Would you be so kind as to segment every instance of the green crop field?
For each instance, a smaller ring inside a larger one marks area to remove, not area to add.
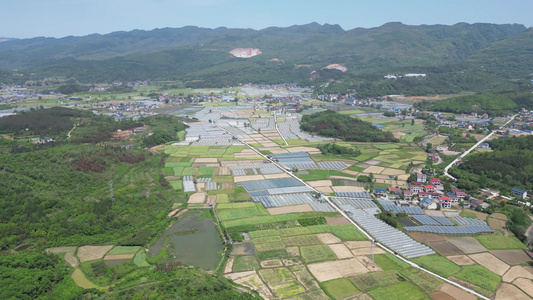
[[[461,267],[457,265],[449,260],[437,254],[429,255],[416,258],[412,259],[412,261],[418,264],[427,269],[447,278],[450,276],[455,274],[461,271]]]
[[[275,284],[270,285],[270,287],[275,294],[280,298],[286,298],[305,292],[305,290],[297,281],[293,280],[289,280],[289,281],[280,282]]]
[[[276,250],[258,253],[257,256],[258,259],[262,261],[265,260],[277,258],[284,258],[289,256],[288,252],[284,249],[279,249],[281,250]]]
[[[139,251],[138,251],[133,260],[134,263],[139,267],[148,267],[151,265],[147,263],[146,258],[146,252],[143,250]]]
[[[285,249],[285,245],[281,242],[274,242],[272,243],[266,243],[254,245],[258,253],[259,252],[267,252],[275,250],[283,250]]]
[[[362,233],[356,228],[352,225],[337,225],[335,226],[330,226],[331,230],[332,235],[333,234],[339,238],[344,241],[362,241],[367,240],[366,236]]]
[[[254,245],[258,245],[268,243],[282,243],[283,241],[281,237],[279,236],[268,236],[264,237],[253,238],[253,243]]]
[[[114,255],[131,254],[135,254],[141,248],[138,246],[116,246],[112,248],[106,255]]]
[[[415,272],[408,275],[407,277],[415,284],[427,293],[431,293],[435,291],[436,291],[437,287],[441,285],[444,282],[439,279],[435,277],[431,276],[430,276],[426,273],[421,271],[410,269],[414,271],[416,271]]]
[[[356,286],[359,290],[363,291],[367,291],[382,286],[387,286],[392,285],[399,282],[399,280],[396,271],[384,271],[380,272],[372,272],[355,276],[350,279]]]
[[[480,287],[494,292],[498,286],[501,281],[501,277],[482,266],[478,265],[470,265],[462,267],[462,271],[454,275],[456,277],[460,279]]]
[[[337,171],[329,170],[307,170],[308,174],[300,174],[296,173],[297,176],[301,179],[305,181],[324,180],[329,179],[329,176],[340,176],[353,178],[357,177],[354,175],[348,174]]]
[[[386,254],[378,254],[374,256],[375,262],[381,269],[385,271],[390,270],[398,270],[409,267],[409,265],[390,254],[388,253],[384,253]]]
[[[309,263],[320,262],[330,260],[335,260],[338,258],[333,251],[326,245],[314,245],[312,246],[308,246],[300,247],[300,252],[303,259],[305,263]]]
[[[275,229],[272,229],[268,230],[261,230],[249,232],[249,236],[253,239],[261,237],[274,236],[279,236],[279,231]]]
[[[222,221],[240,219],[248,218],[256,216],[263,216],[268,215],[268,212],[263,208],[261,204],[257,204],[253,207],[248,207],[233,209],[221,209],[218,211],[219,217]]]
[[[427,295],[415,286],[409,282],[401,282],[396,284],[387,286],[383,286],[370,291],[368,293],[373,299],[378,300],[389,300],[393,299],[402,300],[408,300],[429,299]]]
[[[252,270],[256,270],[260,269],[259,263],[257,261],[255,257],[256,256],[236,256],[235,259],[233,267],[233,272],[247,271]]]
[[[348,166],[348,170],[354,171],[357,172],[361,172],[366,168],[359,167],[354,165],[349,167]]]
[[[201,176],[212,176],[213,174],[214,167],[199,167],[198,170],[198,175]]]
[[[279,232],[280,235],[285,237],[292,236],[303,235],[307,235],[311,233],[307,227],[291,227],[293,228],[288,228],[280,229]]]
[[[277,274],[274,270],[275,269],[260,269],[259,272],[260,277],[268,284],[279,282],[280,280]]]
[[[519,240],[515,237],[495,235],[491,234],[492,235],[480,235],[475,237],[484,247],[490,250],[509,249],[521,249],[526,246]]]
[[[290,279],[294,279],[295,278],[292,272],[287,268],[276,268],[275,271],[280,280],[283,281]]]
[[[335,299],[344,299],[351,296],[355,295],[359,293],[359,291],[349,280],[345,278],[340,278],[342,279],[337,279],[325,282],[322,284],[326,291],[330,295]]]
[[[284,242],[286,246],[300,246],[319,245],[323,243],[318,239],[319,238],[315,235],[291,236],[287,237],[283,236],[283,242]]]

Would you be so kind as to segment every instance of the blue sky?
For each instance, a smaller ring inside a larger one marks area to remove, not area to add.
[[[190,25],[211,28],[221,27],[261,29],[272,26],[283,27],[306,24],[311,22],[339,24],[346,30],[361,27],[365,28],[376,27],[388,22],[401,22],[408,25],[431,24],[443,24],[450,25],[460,22],[474,23],[478,22],[504,24],[517,23],[533,28],[533,0],[348,0],[265,0],[261,1],[257,0],[0,0],[0,37],[27,38],[41,36],[51,37],[78,36],[94,33],[104,34],[116,31],[129,31],[135,29],[150,30],[156,28],[171,27],[175,28]]]

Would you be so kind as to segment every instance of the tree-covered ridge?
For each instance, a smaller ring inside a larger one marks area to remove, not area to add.
[[[370,123],[351,116],[337,113],[333,111],[324,111],[309,115],[303,115],[301,122],[301,129],[321,136],[342,139],[346,141],[359,142],[387,142],[396,141],[392,134],[393,133],[383,131],[377,128]]]
[[[72,119],[73,118],[89,117],[92,113],[88,111],[76,110],[60,107],[56,107],[48,109],[36,109],[0,118],[0,133],[13,133],[17,134],[27,129],[33,131],[37,131],[43,134],[58,134],[64,131],[70,130],[74,126]]]
[[[522,108],[533,109],[533,95],[530,90],[519,91],[496,93],[492,93],[455,97],[438,101],[430,102],[425,101],[415,104],[417,108],[437,111],[459,113],[470,113],[474,112],[479,113],[487,113],[491,115],[499,115],[516,112]]]
[[[495,140],[490,143],[494,151],[481,153],[468,156],[464,163],[457,168],[452,168],[452,175],[458,178],[458,187],[470,190],[476,190],[480,187],[485,188],[494,188],[504,192],[508,192],[515,187],[531,191],[533,188],[533,136],[521,136],[523,137],[504,138]]]
[[[153,234],[166,226],[169,221],[164,217],[174,202],[181,201],[180,195],[175,193],[167,186],[162,186],[160,178],[162,178],[161,168],[162,156],[138,150],[127,150],[120,148],[106,148],[86,145],[72,146],[67,145],[54,147],[42,150],[16,154],[12,153],[0,155],[0,182],[7,183],[0,186],[0,249],[7,249],[24,242],[41,242],[47,245],[72,245],[102,243],[118,243],[143,245]]]

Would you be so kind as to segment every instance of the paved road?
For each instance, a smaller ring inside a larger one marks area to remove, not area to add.
[[[490,300],[489,298],[471,289],[465,287],[457,283],[421,267],[418,265],[394,253],[394,252],[378,242],[352,219],[341,209],[334,203],[329,199],[329,196],[324,196],[324,199],[339,213],[345,218],[360,231],[370,240],[374,240],[375,241],[375,245],[381,248],[385,251],[395,256],[399,259],[410,265],[412,267],[418,269],[438,278],[443,281],[476,296],[477,297],[486,300]],[[238,138],[230,132],[219,126],[215,123],[219,128],[227,132],[235,137],[242,143],[251,149],[266,160],[268,160],[275,165],[284,172],[302,183],[313,190],[314,192],[319,193],[320,192],[299,178],[291,172],[288,171],[276,162],[270,159],[265,155],[262,154],[259,150]]]
[[[444,171],[444,175],[450,178],[455,181],[456,179],[455,177],[451,176],[448,172],[451,167],[457,162],[463,158],[467,155],[472,151],[477,148],[480,144],[484,142],[494,135],[495,131],[496,130],[492,130],[489,134],[479,141],[469,149],[467,150],[462,154],[454,160],[447,166],[445,167]],[[504,124],[499,128],[499,130],[503,129],[506,126],[518,115],[515,114]]]

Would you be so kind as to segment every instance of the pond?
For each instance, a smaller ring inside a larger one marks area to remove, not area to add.
[[[214,270],[221,258],[220,254],[223,250],[217,229],[212,219],[204,216],[207,212],[192,212],[181,217],[177,222],[170,226],[151,248],[147,255],[151,258],[160,257],[159,262],[165,263],[179,261],[186,265],[190,266],[199,267],[208,270]],[[161,251],[165,249],[165,254],[161,255]]]

